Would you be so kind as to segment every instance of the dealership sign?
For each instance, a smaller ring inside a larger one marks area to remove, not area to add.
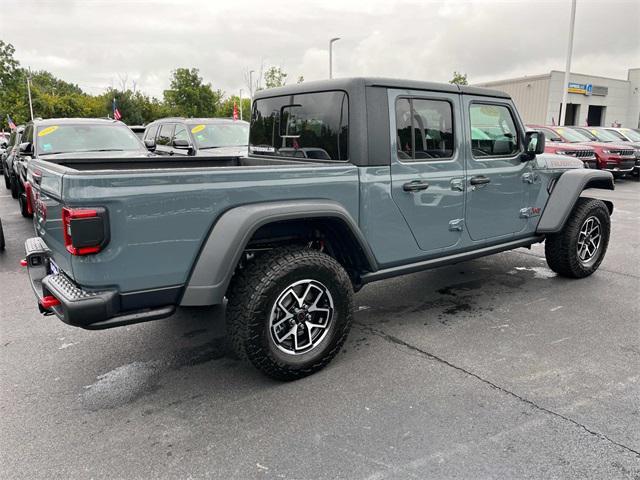
[[[568,85],[568,93],[573,93],[587,95],[591,95],[593,90],[593,84],[582,84],[570,82]]]

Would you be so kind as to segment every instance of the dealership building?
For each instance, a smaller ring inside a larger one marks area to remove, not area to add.
[[[476,85],[504,91],[511,95],[525,123],[536,124],[558,124],[564,87],[568,92],[566,125],[610,126],[615,125],[634,128],[640,127],[640,68],[628,69],[627,80],[571,73],[568,84],[564,86],[564,71],[552,71],[547,74],[482,83]]]

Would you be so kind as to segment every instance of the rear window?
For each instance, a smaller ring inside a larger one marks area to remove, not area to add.
[[[346,93],[341,91],[331,91],[274,97],[257,100],[253,107],[249,142],[251,154],[256,155],[290,157],[304,159],[348,161],[348,98]]]
[[[128,128],[122,125],[113,124],[97,125],[82,124],[74,125],[64,124],[66,125],[51,125],[38,127],[36,136],[37,140],[37,153],[44,155],[51,154],[77,152],[112,151],[137,150],[145,150],[136,135]]]

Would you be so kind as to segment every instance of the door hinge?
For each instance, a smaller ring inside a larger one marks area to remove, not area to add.
[[[464,221],[464,219],[454,219],[449,222],[449,230],[452,231],[463,231]]]
[[[455,178],[450,181],[450,183],[451,189],[455,191],[464,191],[465,187],[465,184],[464,179],[460,178]]]
[[[538,176],[533,172],[527,172],[522,175],[522,181],[525,183],[533,184],[534,183],[538,180]]]

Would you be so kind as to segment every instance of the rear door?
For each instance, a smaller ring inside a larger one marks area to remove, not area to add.
[[[470,143],[467,156],[466,183],[467,190],[465,223],[471,239],[475,241],[483,241],[516,234],[524,230],[527,224],[527,219],[521,211],[524,207],[526,187],[525,183],[531,174],[531,162],[521,162],[522,146],[524,135],[513,105],[507,100],[465,95],[463,100],[467,130],[470,134]]]
[[[164,123],[160,126],[156,140],[156,148],[155,152],[160,155],[173,155],[172,138],[173,140],[174,124],[172,123]]]
[[[460,111],[460,98],[458,94],[452,93],[389,90],[389,109],[391,113],[392,149],[391,168],[392,196],[409,226],[420,249],[429,252],[455,247],[461,239],[464,203],[464,160]]]

